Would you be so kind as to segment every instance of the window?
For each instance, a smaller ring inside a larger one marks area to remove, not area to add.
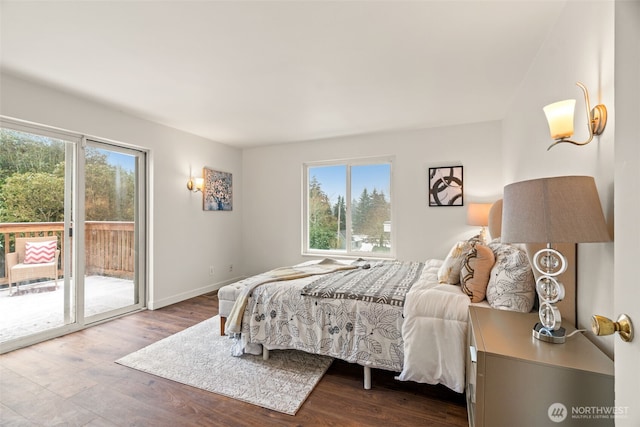
[[[304,254],[331,253],[345,255],[387,257],[392,257],[394,253],[392,234],[391,196],[392,158],[372,159],[304,164],[305,183],[304,230]]]

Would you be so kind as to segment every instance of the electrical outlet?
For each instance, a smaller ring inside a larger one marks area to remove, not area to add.
[[[228,270],[229,272],[233,272],[233,264],[229,264],[229,268]]]
[[[215,268],[212,264],[210,267],[209,265],[209,274],[210,276],[214,276],[215,274]]]

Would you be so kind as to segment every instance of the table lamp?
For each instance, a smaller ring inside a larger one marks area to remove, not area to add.
[[[546,247],[537,252],[533,258],[534,267],[541,275],[536,281],[536,291],[540,300],[539,315],[540,322],[535,324],[532,333],[535,338],[552,343],[565,343],[565,330],[561,325],[561,315],[556,303],[564,298],[564,286],[556,278],[567,269],[567,260],[559,251],[552,248],[552,243],[578,243],[611,241],[609,235],[594,178],[586,176],[562,176],[560,177],[542,178],[519,182],[505,186],[503,200],[502,243],[546,243]]]
[[[467,211],[467,225],[480,226],[481,228],[479,235],[483,243],[487,243],[487,234],[486,227],[489,222],[489,212],[493,203],[469,203]]]

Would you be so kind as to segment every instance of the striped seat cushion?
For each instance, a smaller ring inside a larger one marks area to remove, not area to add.
[[[57,245],[57,241],[43,241],[41,242],[26,242],[25,247],[25,255],[24,264],[32,264],[49,263],[54,262]]]

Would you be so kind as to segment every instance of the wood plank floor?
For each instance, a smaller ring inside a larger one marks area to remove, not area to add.
[[[114,363],[119,358],[217,314],[218,301],[215,292],[154,311],[144,311],[113,320],[91,328],[0,356],[0,426],[59,425],[74,426],[374,426],[467,426],[467,414],[463,396],[444,387],[395,381],[391,372],[373,370],[372,390],[364,390],[362,386],[362,368],[336,360],[295,416],[286,415],[140,372]]]

